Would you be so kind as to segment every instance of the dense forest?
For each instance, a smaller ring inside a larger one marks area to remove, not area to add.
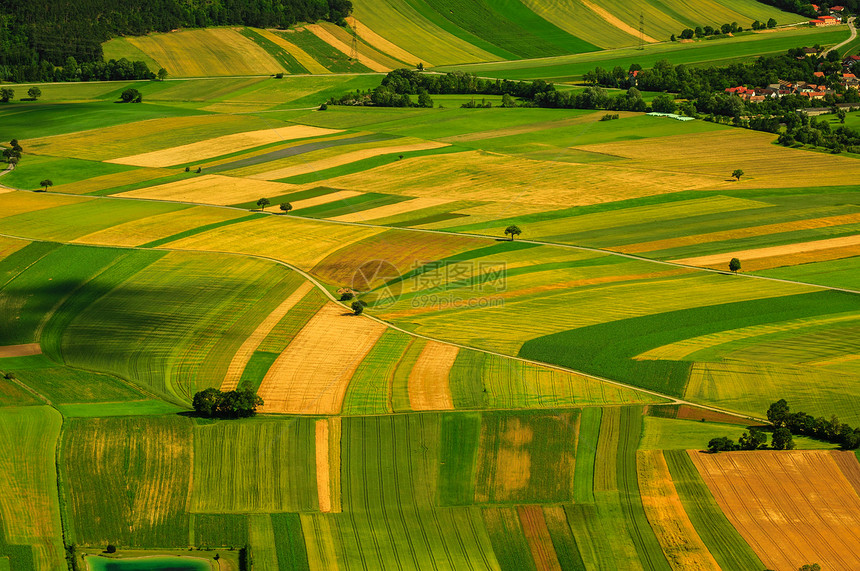
[[[154,31],[165,32],[178,28],[224,25],[245,25],[257,27],[286,27],[301,21],[313,22],[324,19],[341,24],[352,8],[350,0],[121,0],[75,0],[0,0],[0,81],[49,81],[67,78],[70,73],[55,70],[66,65],[71,57],[79,67],[89,69],[93,79],[103,79],[104,70],[88,64],[103,61],[101,44],[112,36],[139,35]]]

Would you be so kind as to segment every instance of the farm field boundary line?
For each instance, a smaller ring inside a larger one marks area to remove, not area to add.
[[[860,290],[837,287],[747,273],[735,274],[729,271],[690,265],[664,260],[659,260],[601,248],[575,245],[538,240],[516,239],[517,242],[542,246],[547,246],[609,255],[673,267],[694,270],[722,275],[776,282],[860,295]],[[368,223],[340,221],[331,219],[306,217],[299,214],[290,214],[290,217],[323,223],[363,227],[377,229],[394,229],[412,232],[452,235],[486,240],[498,242],[507,240],[491,235],[418,228],[381,226]],[[96,199],[131,200],[200,206],[200,203],[149,198],[114,196],[92,196]],[[248,211],[248,209],[231,206],[206,204],[207,207]],[[0,188],[6,188],[37,194],[41,191],[20,189],[4,186],[0,183]],[[34,241],[29,238],[11,235],[0,234],[8,237]],[[69,193],[52,192],[51,194],[67,196],[80,196]],[[281,216],[280,212],[263,212],[259,213],[276,216]]]
[[[409,331],[375,316],[363,312],[362,317],[372,320],[390,329],[403,333],[412,337],[499,357],[537,366],[577,375],[619,387],[629,389],[671,401],[667,404],[684,404],[699,408],[730,415],[741,419],[767,423],[765,419],[741,414],[728,410],[682,399],[592,374],[561,366],[444,340]],[[77,243],[73,245],[103,248],[117,248],[129,250],[150,250],[199,254],[217,254],[245,258],[251,258],[271,262],[293,270],[317,288],[332,302],[342,305],[340,301],[319,281],[307,272],[291,264],[268,256],[220,251],[214,250],[208,251],[162,247],[150,248],[88,244]],[[0,233],[1,237],[38,242],[46,242],[46,240],[32,239],[10,234]]]

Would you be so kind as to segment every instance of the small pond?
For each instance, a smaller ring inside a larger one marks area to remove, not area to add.
[[[191,557],[167,556],[153,556],[119,559],[88,556],[86,560],[89,571],[213,571],[209,560]]]

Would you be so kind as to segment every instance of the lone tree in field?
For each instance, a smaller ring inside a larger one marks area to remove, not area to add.
[[[39,184],[43,189],[43,191],[47,191],[49,187],[53,186],[53,182],[49,179],[44,179],[46,180],[42,180]]]
[[[0,88],[0,102],[8,103],[10,100],[14,98],[14,90],[7,88]]]
[[[105,552],[111,554],[116,552],[117,550],[116,546],[112,544],[108,544],[106,547]]]
[[[739,259],[737,258],[733,258],[730,260],[729,267],[730,271],[731,271],[735,273],[739,270],[741,269],[741,263]]]
[[[293,206],[288,202],[284,202],[286,203],[281,203],[279,206],[280,210],[284,212],[284,214],[289,213],[293,208]]]
[[[29,88],[27,93],[28,93],[29,98],[35,100],[39,97],[40,97],[42,93],[39,87],[34,86]]]
[[[359,300],[355,300],[351,305],[351,309],[353,310],[354,315],[360,315],[364,312],[365,303]]]
[[[157,73],[157,77],[159,81],[164,81],[165,79],[168,75],[168,73],[166,69],[162,67],[162,68],[159,69]]]
[[[514,225],[509,225],[505,230],[505,235],[510,235],[510,240],[513,241],[515,236],[521,235],[522,231],[518,226]]]
[[[741,169],[735,169],[732,173],[732,177],[739,181],[744,174],[744,171]]]
[[[266,207],[270,205],[271,204],[268,198],[260,198],[256,203],[258,207],[260,207],[261,211],[264,211]]]
[[[142,102],[142,96],[140,92],[136,89],[132,88],[128,88],[121,93],[120,98],[122,102],[127,103],[138,103]]]

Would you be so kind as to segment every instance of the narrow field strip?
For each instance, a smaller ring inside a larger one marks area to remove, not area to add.
[[[31,343],[27,344],[0,346],[0,358],[18,357],[34,355],[38,355],[43,352],[39,343]]]
[[[385,325],[354,316],[341,305],[328,302],[296,336],[293,341],[274,363],[264,379],[258,392],[265,402],[260,411],[299,414],[338,414],[353,372],[385,331]],[[332,345],[333,339],[338,341],[336,345]]]
[[[156,151],[112,159],[104,162],[145,167],[167,167],[194,161],[203,160],[276,142],[335,134],[343,131],[335,129],[330,129],[301,125],[290,126],[237,133]]]
[[[425,346],[409,374],[408,389],[410,408],[415,411],[432,410],[454,410],[449,381],[449,374],[459,352],[459,348],[441,343],[429,342]]]
[[[331,71],[324,66],[305,51],[294,44],[288,41],[282,36],[265,29],[253,29],[256,33],[274,43],[284,49],[312,74],[323,74],[328,73]]]
[[[792,244],[724,253],[676,260],[672,260],[673,263],[696,266],[704,266],[711,267],[716,265],[727,266],[729,260],[738,257],[741,261],[798,254],[838,248],[852,248],[860,246],[860,234],[829,239],[804,242]]]
[[[319,24],[308,24],[305,28],[326,43],[347,56],[351,56],[352,49]],[[391,71],[391,68],[371,59],[359,51],[357,59],[363,65],[375,72],[386,72]]]
[[[220,175],[208,175],[196,176],[189,179],[121,193],[115,196],[130,198],[140,198],[215,205],[224,206],[258,199],[265,196],[279,196],[290,192],[296,188],[292,185],[266,181],[258,181]]]
[[[331,498],[330,454],[329,431],[329,424],[328,419],[320,419],[315,422],[315,447],[316,475],[319,506],[320,511],[324,513],[328,513],[332,511]]]
[[[543,510],[540,506],[529,505],[531,506],[519,506],[517,510],[526,540],[529,546],[537,571],[563,571],[557,555],[548,529]]]
[[[305,174],[340,166],[358,161],[383,155],[435,149],[447,147],[449,144],[432,141],[419,143],[363,149],[334,156],[329,158],[251,175],[247,178],[263,180],[277,180]]]
[[[627,24],[606,10],[587,0],[578,0],[586,7],[598,15],[609,24],[618,29],[637,38],[640,36],[640,31]],[[643,39],[647,42],[652,43],[656,43],[660,41],[648,35],[642,34]]]
[[[662,452],[658,450],[640,450],[637,455],[638,478],[643,507],[647,518],[672,568],[679,571],[689,570],[720,571],[719,566],[700,538],[683,508]]]
[[[306,209],[324,204],[327,204],[361,195],[361,192],[348,190],[338,191],[314,197],[301,200],[291,203],[294,210]]]
[[[624,253],[635,253],[652,252],[660,250],[719,241],[761,236],[801,230],[805,230],[860,223],[860,213],[851,214],[809,219],[758,226],[753,226],[731,230],[714,232],[626,245],[612,248]]]
[[[416,198],[413,199],[362,211],[329,218],[331,220],[345,222],[372,222],[380,219],[407,213],[418,210],[440,206],[454,202],[448,199],[432,198]]]
[[[401,47],[393,43],[381,36],[358,20],[354,16],[350,16],[345,19],[350,28],[355,31],[358,36],[368,44],[379,51],[405,63],[415,66],[420,62],[425,66],[432,66],[432,63],[407,51]]]
[[[314,288],[310,282],[304,282],[285,299],[257,328],[242,344],[231,361],[221,385],[221,391],[232,390],[236,388],[249,361],[262,342],[295,305],[309,292]]]

